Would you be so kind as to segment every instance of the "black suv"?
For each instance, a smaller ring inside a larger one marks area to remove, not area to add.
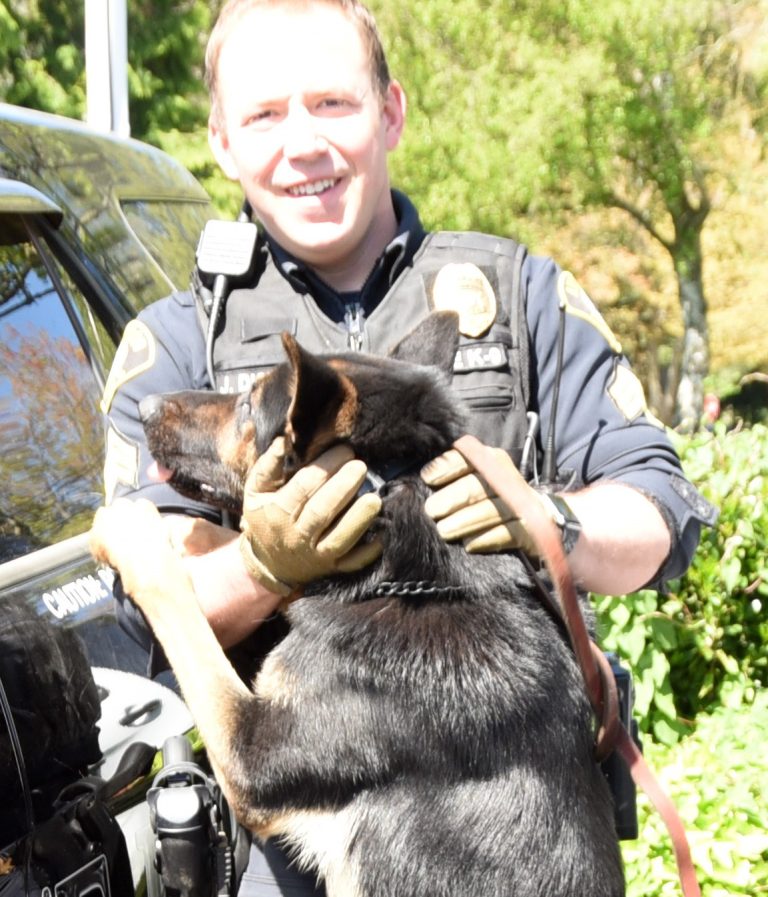
[[[76,122],[0,104],[0,583],[0,891],[5,895],[123,895],[153,891],[144,874],[154,848],[145,796],[158,762],[154,752],[168,736],[192,728],[188,710],[170,685],[144,678],[146,658],[115,623],[110,572],[95,567],[88,554],[86,536],[95,508],[101,503],[104,435],[98,401],[123,327],[143,305],[189,283],[198,235],[212,212],[207,195],[189,173],[166,155],[139,142],[98,135]]]

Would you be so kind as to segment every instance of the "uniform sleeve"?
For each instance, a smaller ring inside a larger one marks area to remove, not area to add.
[[[196,515],[219,523],[221,517],[216,510],[182,497],[168,485],[154,482],[146,475],[152,459],[147,446],[138,408],[140,400],[147,395],[184,389],[208,388],[208,379],[205,370],[205,344],[198,322],[193,299],[190,294],[175,294],[150,306],[127,326],[115,357],[102,400],[102,409],[106,418],[105,498],[108,505],[116,497],[145,498],[155,503],[161,511]],[[148,653],[147,674],[152,677],[169,666],[140,610],[128,598],[118,577],[114,590],[120,626]]]
[[[562,376],[556,412],[554,442],[559,481],[570,478],[575,489],[605,479],[626,483],[642,492],[659,508],[670,530],[673,545],[654,585],[683,574],[689,565],[698,544],[701,524],[713,524],[717,512],[684,477],[679,459],[662,425],[648,412],[642,387],[605,322],[573,277],[548,259],[529,257],[523,271],[527,289],[527,313],[534,375],[533,394],[539,402],[541,441],[546,444],[553,417],[553,396],[555,392],[561,303],[565,308]]]
[[[183,497],[167,484],[153,482],[146,473],[152,463],[139,413],[141,399],[152,394],[209,387],[205,366],[205,346],[193,299],[187,292],[173,295],[150,306],[128,325],[115,357],[103,398],[102,409],[106,415],[106,440],[105,491],[107,504],[117,497],[147,498],[165,512],[188,513],[218,522],[221,516],[215,509]]]

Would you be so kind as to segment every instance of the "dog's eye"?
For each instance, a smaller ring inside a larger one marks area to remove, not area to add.
[[[250,391],[241,395],[238,399],[236,407],[235,418],[238,429],[242,428],[250,419],[251,414]]]

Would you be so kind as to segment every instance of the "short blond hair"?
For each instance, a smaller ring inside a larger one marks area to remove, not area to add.
[[[369,59],[372,83],[383,101],[386,97],[391,79],[382,41],[373,15],[365,5],[357,0],[228,0],[222,8],[207,44],[205,59],[205,82],[210,96],[210,121],[221,125],[221,110],[218,92],[218,63],[223,46],[234,28],[243,17],[254,9],[288,7],[307,9],[315,5],[323,5],[339,9],[357,28]]]

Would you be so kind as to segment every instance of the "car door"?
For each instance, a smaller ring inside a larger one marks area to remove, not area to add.
[[[46,196],[25,184],[0,182],[0,550],[0,678],[5,692],[4,739],[0,738],[0,776],[3,780],[0,823],[0,891],[10,887],[11,875],[24,865],[28,881],[36,880],[51,893],[96,893],[109,875],[108,852],[88,856],[88,867],[73,862],[77,849],[57,850],[55,844],[66,844],[68,828],[56,795],[86,774],[110,779],[128,747],[139,741],[160,748],[166,736],[186,731],[193,725],[186,707],[170,685],[145,679],[146,655],[117,624],[112,592],[113,574],[93,564],[86,537],[95,510],[101,502],[105,436],[98,404],[121,322],[104,320],[104,304],[79,289],[57,253],[57,242],[45,238],[61,221],[61,212]],[[145,840],[146,808],[124,808],[128,847]],[[134,883],[138,885],[145,857],[131,857]]]

